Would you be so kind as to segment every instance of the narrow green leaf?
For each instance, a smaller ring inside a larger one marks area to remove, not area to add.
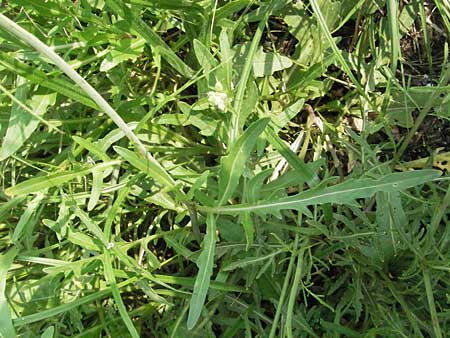
[[[32,217],[34,216],[36,211],[40,205],[45,196],[43,193],[38,193],[32,201],[28,205],[25,211],[21,216],[15,228],[12,236],[11,241],[16,244],[21,238],[24,231],[27,226],[31,226],[35,224],[36,220],[32,221]]]
[[[72,136],[73,140],[97,157],[102,160],[102,161],[107,162],[111,160],[110,158],[102,148],[88,140],[77,136]]]
[[[244,197],[243,202],[248,203],[255,202],[258,200],[259,194],[264,182],[272,173],[272,169],[268,169],[259,173],[250,179],[245,186]],[[254,226],[253,217],[251,213],[244,213],[242,217],[242,225],[245,233],[246,241],[246,251],[253,245],[254,237]]]
[[[274,126],[275,132],[276,132],[285,127],[289,121],[290,121],[300,112],[302,107],[303,107],[305,101],[304,99],[300,99],[295,102],[289,106],[285,108],[282,112],[272,117],[271,117],[273,128]]]
[[[206,235],[203,241],[201,253],[196,262],[199,269],[195,282],[193,292],[190,303],[187,326],[190,331],[196,324],[201,314],[206,298],[210,283],[210,279],[213,271],[214,257],[216,241],[216,220],[214,214],[208,214],[207,219],[207,226]]]
[[[250,265],[254,265],[264,261],[273,257],[283,252],[283,250],[278,250],[263,256],[250,257],[240,260],[238,260],[227,265],[223,267],[223,271],[231,271],[240,268],[244,268]]]
[[[162,57],[165,58],[168,63],[184,76],[188,78],[193,77],[193,72],[191,68],[183,62],[161,38],[135,13],[121,1],[114,0],[106,0],[107,6],[117,14],[123,17],[139,35],[141,35],[152,48],[157,48]]]
[[[152,157],[152,158],[143,159],[142,157],[131,151],[127,149],[118,146],[114,146],[114,150],[128,162],[137,169],[153,178],[158,182],[164,187],[171,188],[175,188],[175,182],[172,178],[157,160]]]
[[[302,174],[301,179],[309,183],[313,181],[316,176],[314,172],[309,165],[305,164],[285,143],[277,134],[272,128],[267,128],[265,131],[265,135],[270,144],[280,153],[295,170]]]
[[[16,255],[18,251],[16,247],[14,247],[5,253],[0,255],[0,337],[5,338],[13,338],[17,337],[11,318],[7,300],[5,296],[7,273],[11,266]]]
[[[98,106],[77,87],[70,82],[62,78],[55,79],[51,78],[48,74],[26,64],[12,57],[8,54],[0,51],[0,65],[4,66],[7,69],[25,78],[31,82],[41,85],[41,86],[52,90],[76,101],[94,109],[98,109]]]
[[[35,95],[25,103],[30,107],[35,115],[31,115],[29,111],[27,111],[15,103],[13,103],[7,131],[3,141],[0,153],[0,161],[1,161],[13,154],[19,149],[38,127],[40,121],[36,116],[42,116],[47,110],[49,106],[54,104],[56,99],[56,93],[51,94]],[[16,92],[16,97],[20,102],[25,102],[27,89],[23,87],[19,87]]]
[[[220,34],[219,41],[220,39],[220,45],[221,65],[224,75],[224,86],[227,92],[231,92],[232,75],[232,54],[228,35],[226,30],[224,28]]]
[[[270,14],[273,7],[276,1],[270,1],[266,10],[263,17],[259,23],[250,46],[248,53],[246,56],[247,58],[246,62],[240,75],[240,79],[236,89],[236,92],[233,106],[234,110],[234,113],[231,126],[231,131],[230,140],[233,142],[240,135],[241,131],[239,128],[239,122],[241,119],[241,114],[243,114],[242,107],[244,96],[248,81],[250,77],[251,72],[253,65],[253,59],[256,52],[258,48],[265,26]]]
[[[398,19],[397,9],[397,5],[398,1],[394,0],[387,0],[387,11],[388,15],[387,15],[389,23],[390,40],[391,54],[391,71],[395,74],[397,67],[398,60],[400,55],[400,37]]]
[[[217,66],[217,60],[212,56],[210,52],[199,40],[195,39],[194,38],[193,45],[194,49],[197,60],[201,67],[203,67],[205,71],[205,73],[209,71],[211,69]]]
[[[313,189],[291,196],[271,201],[261,201],[256,203],[252,203],[228,206],[206,207],[197,208],[202,211],[223,214],[237,214],[245,212],[254,212],[260,214],[273,214],[278,215],[281,210],[292,209],[303,211],[308,206],[329,203],[355,205],[356,198],[367,198],[380,191],[389,192],[394,192],[406,189],[411,187],[429,182],[440,176],[441,172],[434,170],[423,170],[410,172],[389,174],[379,179],[364,178],[355,180],[349,180],[343,183],[330,187],[319,189]]]
[[[110,245],[107,238],[106,237],[101,229],[95,222],[91,220],[88,214],[87,214],[79,208],[75,207],[74,213],[88,229],[98,240],[100,240],[105,247],[109,247]]]
[[[49,188],[62,185],[72,180],[86,175],[97,169],[105,169],[111,167],[120,163],[117,159],[109,162],[101,163],[95,166],[83,169],[67,172],[62,172],[45,176],[33,178],[30,179],[8,188],[5,191],[6,194],[10,196],[19,195],[24,195],[39,192]]]
[[[15,318],[13,321],[15,326],[24,326],[32,323],[50,318],[54,319],[58,315],[76,308],[84,304],[90,304],[96,300],[101,299],[107,296],[111,293],[111,288],[106,288],[96,292],[91,293],[86,296],[79,298],[72,302],[63,304],[29,315],[23,317]],[[136,282],[136,277],[133,277],[122,282],[117,285],[118,288],[124,287],[131,284]]]
[[[88,211],[89,211],[93,210],[97,203],[100,197],[102,189],[103,183],[103,175],[104,171],[100,169],[96,169],[92,171],[93,178],[91,192],[87,207]]]
[[[318,4],[317,0],[311,0],[310,2],[317,18],[320,26],[333,51],[334,54],[341,64],[341,66],[347,75],[355,86],[361,96],[362,96],[369,101],[367,96],[360,82],[356,78],[353,74],[350,67],[344,58],[341,51],[337,46],[335,42],[327,25],[326,21]]]
[[[135,327],[130,317],[129,316],[120,294],[120,290],[116,282],[112,265],[112,261],[110,252],[106,248],[104,251],[104,257],[103,261],[105,276],[106,280],[111,288],[112,295],[117,306],[121,317],[127,328],[129,333],[132,338],[139,338],[140,336]]]
[[[239,183],[239,180],[245,168],[246,162],[254,148],[258,137],[264,130],[270,120],[266,118],[265,119],[261,119],[255,122],[249,127],[245,131],[236,141],[232,146],[227,156],[222,157],[219,178],[219,198],[218,205],[224,204],[233,194]]]

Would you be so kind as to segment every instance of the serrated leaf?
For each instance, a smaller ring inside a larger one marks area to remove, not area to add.
[[[380,191],[387,192],[394,192],[406,189],[411,187],[429,182],[440,176],[440,172],[435,170],[423,170],[411,172],[389,174],[378,179],[365,178],[353,180],[353,179],[337,185],[320,189],[313,189],[291,196],[271,201],[260,201],[256,203],[251,203],[228,206],[204,207],[199,207],[199,210],[221,214],[238,214],[246,212],[252,212],[263,215],[268,214],[279,215],[281,210],[292,209],[300,211],[300,212],[310,205],[316,205],[328,203],[356,205],[356,199],[370,197],[375,193]]]
[[[245,168],[246,162],[254,148],[258,137],[264,130],[270,120],[266,118],[267,119],[261,119],[255,122],[249,127],[245,131],[236,141],[232,146],[227,156],[222,157],[219,175],[219,198],[218,205],[221,205],[227,201],[233,194],[239,183],[239,180]]]
[[[256,265],[279,254],[283,252],[285,250],[278,250],[263,256],[249,257],[233,262],[223,267],[223,271],[231,271],[240,268],[244,268],[250,265]]]
[[[193,293],[191,298],[187,323],[188,330],[191,330],[196,324],[201,314],[210,284],[210,279],[213,271],[214,257],[216,241],[216,220],[214,215],[210,214],[207,217],[207,226],[206,235],[202,243],[202,251],[196,262],[199,269],[194,285]]]

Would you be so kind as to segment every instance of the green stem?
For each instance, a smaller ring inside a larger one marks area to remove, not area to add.
[[[431,283],[429,271],[430,270],[426,269],[423,272],[423,277],[429,306],[432,322],[432,323],[436,338],[443,338],[439,324],[439,321],[437,315]]]
[[[25,42],[35,49],[54,64],[70,78],[80,87],[84,90],[89,97],[96,103],[101,110],[105,112],[124,133],[131,142],[134,143],[141,156],[153,158],[146,150],[144,146],[138,138],[120,116],[99,93],[64,60],[52,50],[53,49],[41,41],[32,34],[2,14],[0,14],[0,27],[14,36]]]

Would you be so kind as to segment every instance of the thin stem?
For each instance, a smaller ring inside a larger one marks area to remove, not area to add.
[[[41,41],[32,34],[2,14],[0,14],[0,27],[11,34],[17,37],[31,46],[48,59],[54,64],[70,78],[80,87],[84,90],[89,97],[96,103],[101,110],[105,112],[124,133],[131,142],[134,143],[137,149],[141,155],[147,158],[152,158],[151,154],[147,152],[144,146],[138,138],[120,116],[98,92],[65,61],[57,54],[53,50],[53,49]]]

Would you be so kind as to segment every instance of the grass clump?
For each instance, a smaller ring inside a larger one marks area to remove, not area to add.
[[[450,189],[447,178],[450,144],[444,131],[449,128],[448,5],[443,1],[312,0],[308,1],[206,1],[18,0],[5,2],[0,15],[1,136],[0,245],[0,337],[444,337],[449,330],[449,218]]]

